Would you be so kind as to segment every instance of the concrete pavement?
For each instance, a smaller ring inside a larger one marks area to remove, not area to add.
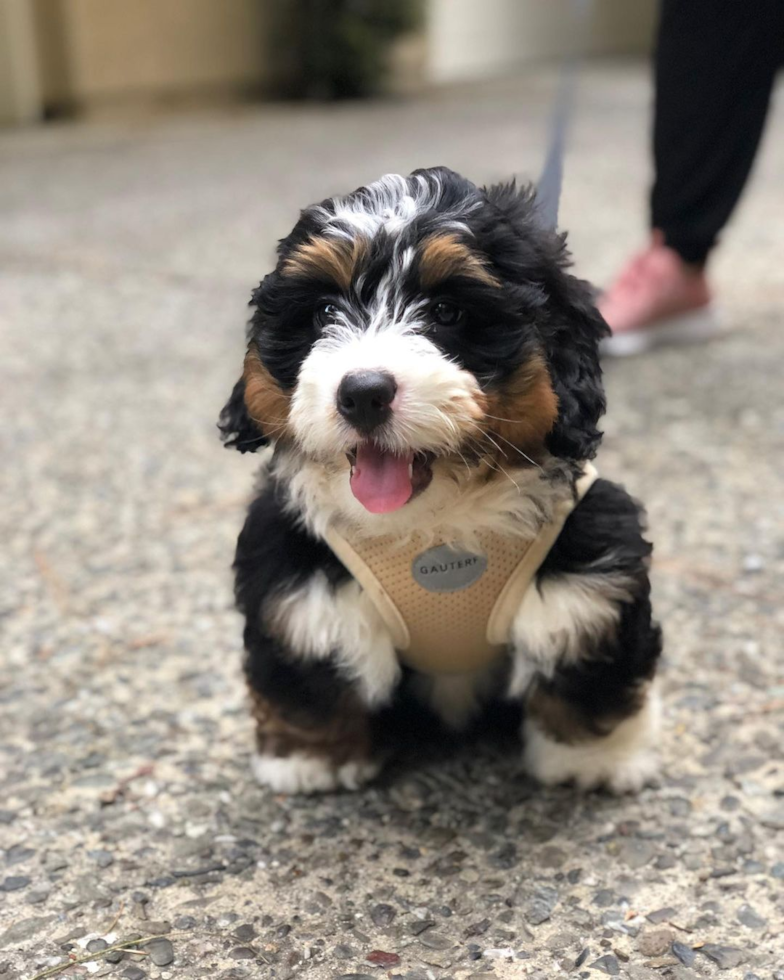
[[[720,343],[607,366],[609,413],[599,467],[647,501],[656,549],[655,601],[666,632],[664,768],[660,785],[627,800],[540,789],[520,776],[514,752],[491,745],[421,762],[358,794],[309,799],[274,797],[253,784],[248,765],[252,735],[240,673],[240,622],[232,608],[229,566],[252,476],[252,459],[222,451],[213,426],[240,366],[246,299],[302,205],[387,173],[445,162],[481,182],[539,171],[553,77],[545,73],[439,93],[411,103],[245,109],[228,114],[7,132],[0,137],[0,338],[2,342],[0,514],[4,555],[0,601],[0,980],[29,979],[73,958],[66,975],[134,978],[403,976],[410,978],[601,978],[784,977],[784,503],[784,406],[781,377],[784,360],[784,106],[780,97],[754,179],[713,269],[733,335]],[[585,69],[567,168],[562,224],[569,229],[579,272],[601,284],[643,238],[650,94],[644,66],[605,64]],[[101,955],[102,944],[143,936],[160,937],[139,951]]]

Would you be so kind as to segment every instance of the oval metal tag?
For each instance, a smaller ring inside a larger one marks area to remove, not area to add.
[[[483,555],[455,549],[446,544],[425,550],[412,561],[412,574],[415,581],[426,590],[432,592],[452,592],[464,589],[472,585],[482,577],[487,567],[487,558]]]

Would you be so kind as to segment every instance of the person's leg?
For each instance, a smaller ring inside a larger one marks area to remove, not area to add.
[[[730,0],[663,0],[655,64],[655,106],[653,145],[656,176],[651,199],[652,227],[663,231],[664,244],[672,248],[686,263],[703,265],[743,191],[759,145],[784,42],[784,4],[779,0],[755,0],[751,4]]]
[[[630,261],[600,302],[600,308],[615,335],[604,345],[609,354],[633,353],[666,341],[701,340],[717,332],[710,306],[711,294],[703,265],[741,195],[759,145],[777,67],[781,63],[784,44],[784,3],[780,0],[757,0],[751,5],[731,0],[663,0],[655,62],[654,158],[656,175],[651,200],[653,235],[650,247]]]

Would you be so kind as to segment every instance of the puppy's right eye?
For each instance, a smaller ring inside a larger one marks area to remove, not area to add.
[[[329,302],[322,302],[316,308],[314,314],[314,322],[317,327],[322,328],[330,323],[334,323],[339,311],[336,304]]]
[[[457,325],[463,318],[463,310],[454,303],[447,300],[440,300],[433,304],[431,308],[431,315],[436,324],[447,327]]]

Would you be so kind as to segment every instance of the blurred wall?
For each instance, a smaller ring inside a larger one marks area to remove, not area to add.
[[[41,99],[39,65],[37,56],[32,8],[27,0],[0,0],[0,123],[33,121],[39,117]]]
[[[99,108],[103,104],[205,93],[244,94],[262,89],[268,73],[265,46],[268,4],[254,0],[33,0],[38,44],[42,55],[41,84],[44,103],[52,106]]]
[[[148,106],[157,102],[240,97],[272,91],[285,73],[295,45],[278,34],[281,11],[295,30],[301,9],[293,0],[0,0],[0,121],[24,122],[41,118],[45,110],[114,111],[123,103]],[[650,47],[658,0],[585,0],[586,22],[575,20],[574,0],[422,0],[427,16],[421,33],[399,38],[392,47],[390,90],[410,94],[426,86],[502,73],[528,63],[559,57],[570,51],[598,54],[643,51]]]
[[[526,63],[550,59],[574,52],[589,54],[635,53],[650,50],[658,6],[657,0],[586,0],[584,23],[577,12],[573,0],[428,0],[428,70],[431,81],[446,82],[481,77],[512,69]]]

